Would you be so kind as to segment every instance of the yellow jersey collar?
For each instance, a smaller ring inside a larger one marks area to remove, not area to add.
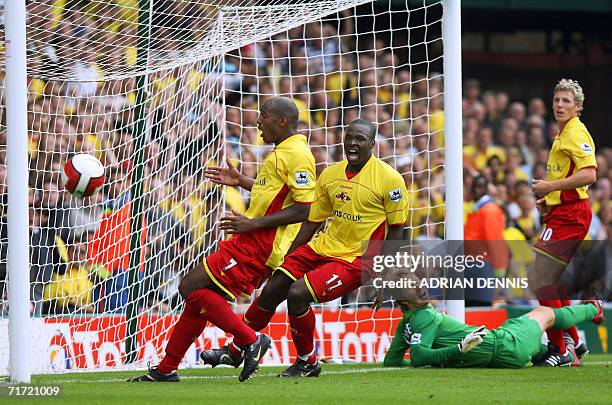
[[[581,122],[578,116],[576,116],[567,121],[563,129],[557,136],[557,138],[562,136],[563,134],[567,132],[572,128],[579,124]]]
[[[283,148],[288,146],[297,141],[303,142],[307,142],[306,136],[302,134],[295,134],[287,138],[280,143],[275,146],[275,149],[279,148]]]
[[[373,164],[372,162],[378,159],[373,153],[370,158],[366,163],[362,169],[358,172],[357,172],[355,176],[356,176],[362,173]],[[344,164],[344,170],[345,172],[348,168],[348,160],[346,159],[343,160]]]

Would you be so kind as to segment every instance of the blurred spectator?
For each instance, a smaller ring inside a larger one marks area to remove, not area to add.
[[[473,180],[471,194],[474,202],[474,207],[467,217],[464,229],[465,246],[463,254],[475,257],[481,254],[484,259],[484,267],[472,266],[466,267],[465,274],[466,279],[472,279],[473,285],[477,286],[476,279],[481,278],[504,277],[508,268],[508,261],[509,257],[508,248],[504,242],[503,231],[505,227],[505,218],[502,210],[488,193],[488,182],[484,176],[478,176]],[[490,306],[493,302],[495,289],[474,287],[465,289],[466,306]]]
[[[104,312],[123,312],[128,301],[128,272],[130,264],[131,240],[131,211],[132,207],[126,172],[119,168],[113,168],[108,171],[109,180],[105,192],[104,213],[99,227],[88,243],[88,255],[91,264],[105,267],[109,275],[104,284]],[[140,238],[143,247],[146,242],[146,225],[143,217],[143,228]],[[141,266],[138,274],[142,277],[142,273],[144,262],[144,249],[141,249]]]
[[[32,314],[38,315],[48,312],[48,305],[43,301],[45,285],[51,282],[54,274],[63,274],[65,270],[56,247],[56,234],[55,229],[48,227],[49,211],[43,208],[41,202],[40,193],[30,188],[29,197],[29,202],[30,206],[29,213],[30,243],[30,296],[32,304]]]
[[[486,277],[491,278],[494,274],[498,277],[504,276],[508,267],[508,248],[504,241],[503,231],[506,225],[506,221],[503,211],[495,202],[488,192],[489,184],[485,176],[475,176],[472,185],[472,197],[474,201],[474,208],[467,216],[464,233],[465,241],[465,255],[483,255],[485,259],[485,268],[472,268],[465,271],[466,277]],[[467,306],[472,306],[492,305],[494,289],[478,288],[473,289],[466,289],[465,296]]]
[[[49,308],[49,312],[54,314],[69,313],[73,313],[81,311],[89,313],[94,312],[93,298],[94,284],[91,280],[95,280],[95,267],[88,264],[87,255],[87,233],[81,235],[77,235],[73,233],[67,238],[65,242],[59,240],[57,250],[64,250],[64,263],[65,269],[63,273],[54,273],[51,283],[45,285],[44,294],[44,299],[48,301]]]
[[[219,239],[214,220],[229,209],[244,210],[249,194],[226,187],[223,201],[221,191],[200,182],[204,165],[222,160],[224,153],[237,162],[243,174],[254,177],[257,166],[272,148],[262,143],[257,127],[257,110],[266,97],[281,95],[292,97],[300,109],[300,131],[308,135],[319,173],[330,163],[343,159],[342,140],[343,125],[361,116],[379,125],[378,156],[401,171],[410,194],[410,238],[433,239],[444,235],[444,124],[442,75],[410,63],[381,39],[356,41],[353,11],[343,11],[338,26],[326,22],[307,24],[228,53],[222,64],[220,58],[159,69],[160,64],[201,40],[207,24],[204,10],[164,1],[152,15],[156,25],[151,46],[151,62],[156,66],[149,75],[144,200],[147,230],[141,235],[144,303],[163,312],[177,307],[176,284],[187,261],[196,260]],[[28,1],[28,130],[31,181],[32,295],[36,312],[77,309],[123,312],[127,299],[127,270],[129,266],[131,200],[128,182],[133,169],[136,100],[135,77],[124,77],[136,63],[136,30],[123,19],[124,8],[114,3],[97,4],[94,14],[85,2],[71,1],[64,7]],[[534,210],[528,184],[531,178],[545,178],[548,148],[559,127],[549,120],[547,94],[522,100],[511,99],[505,89],[488,87],[475,77],[464,81],[463,119],[466,213],[478,212],[478,201],[469,201],[473,176],[483,176],[490,184],[486,194],[504,211],[511,234],[530,239],[542,231],[539,216]],[[76,199],[60,189],[58,175],[65,160],[76,152],[96,155],[108,169],[105,190],[89,199]],[[589,190],[594,216],[589,234],[596,239],[609,238],[611,225],[610,184],[612,177],[612,149],[597,148],[598,180]],[[5,299],[6,243],[5,131],[0,128],[0,302]],[[83,246],[86,242],[88,263],[95,266],[87,278],[94,287],[90,298],[83,290],[93,287],[82,277]],[[61,259],[61,240],[65,240],[69,258]],[[49,292],[47,303],[42,304],[45,285]],[[223,130],[227,145],[221,144],[219,135]],[[64,290],[81,291],[77,294],[62,295]],[[70,262],[76,263],[73,283]],[[76,235],[89,235],[87,242]]]
[[[476,144],[470,145],[470,144],[463,146],[463,152],[466,159],[466,163],[478,170],[482,170],[492,156],[497,156],[504,164],[506,160],[506,155],[503,149],[494,145],[493,144],[493,130],[489,127],[483,126],[477,131],[476,138]]]
[[[469,79],[465,81],[463,95],[464,93],[463,109],[464,111],[468,110],[474,106],[478,102],[480,98],[481,88],[480,82],[476,79]]]

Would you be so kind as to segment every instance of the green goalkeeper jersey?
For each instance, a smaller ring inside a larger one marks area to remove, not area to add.
[[[476,327],[467,325],[437,311],[429,304],[413,310],[405,311],[402,319],[398,324],[394,338],[384,360],[384,366],[404,366],[410,364],[415,367],[429,365],[437,367],[486,367],[491,364],[496,348],[496,337],[492,332],[488,331],[481,344],[467,353],[461,353],[458,345],[465,336],[476,329]],[[410,348],[410,363],[404,361],[404,356],[408,348]]]

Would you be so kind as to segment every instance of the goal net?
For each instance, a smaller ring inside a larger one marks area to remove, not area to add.
[[[216,249],[217,242],[224,237],[217,228],[218,219],[231,209],[244,213],[250,196],[244,190],[214,186],[203,178],[204,167],[231,159],[243,174],[253,177],[271,146],[263,144],[256,127],[259,106],[272,95],[293,97],[300,110],[300,131],[307,135],[320,173],[327,165],[343,159],[342,142],[343,128],[359,116],[378,124],[376,154],[399,171],[408,184],[410,207],[405,239],[435,239],[444,236],[442,73],[441,1],[287,0],[149,1],[149,11],[139,16],[137,0],[36,0],[27,3],[29,187],[31,333],[33,338],[32,371],[36,373],[137,368],[160,361],[169,333],[183,307],[177,286],[187,271]],[[381,361],[392,337],[394,322],[400,315],[391,302],[376,314],[369,309],[373,290],[364,286],[354,294],[317,307],[317,349],[321,357],[344,362]],[[0,374],[8,373],[8,314],[6,260],[7,232],[5,97],[3,93],[0,139],[1,250],[0,264]],[[59,174],[64,163],[77,152],[98,156],[107,169],[104,190],[90,198],[78,199],[62,189]],[[287,364],[295,356],[283,304],[268,329],[275,342],[263,364]],[[225,344],[226,334],[209,325],[187,353],[184,366],[197,366],[200,350]],[[250,300],[238,300],[235,309],[244,312]]]

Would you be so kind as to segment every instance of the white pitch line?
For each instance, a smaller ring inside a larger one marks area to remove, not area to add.
[[[409,369],[411,368],[388,367],[383,368],[361,368],[342,370],[334,370],[324,371],[322,375],[339,375],[360,373],[383,372],[403,370]],[[108,379],[91,380],[85,379],[80,379],[58,380],[51,381],[44,384],[56,384],[85,383],[97,383],[120,382],[126,382],[126,378],[110,378]],[[209,380],[237,379],[237,375],[200,375],[198,376],[180,376],[181,380],[196,380],[200,379]],[[589,362],[585,362],[585,366],[596,365],[612,365],[612,361],[593,361]],[[258,373],[254,378],[263,377],[276,377],[278,373]]]
[[[325,371],[322,375],[338,375],[347,374],[394,371],[405,369],[406,368],[394,367],[387,367],[383,368],[361,368],[342,370],[333,370]],[[67,384],[77,382],[82,382],[84,383],[89,382],[96,383],[119,382],[126,382],[126,378],[111,378],[109,379],[92,380],[82,379],[56,380],[48,383],[52,384]],[[220,379],[236,379],[238,375],[201,375],[199,376],[181,376],[180,380],[197,379],[209,379],[213,380]],[[277,377],[277,373],[257,373],[254,378],[263,377]]]

